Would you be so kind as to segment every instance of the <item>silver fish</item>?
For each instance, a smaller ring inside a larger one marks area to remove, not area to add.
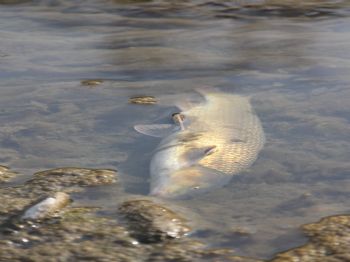
[[[138,125],[134,128],[141,133],[157,137],[163,137],[152,158],[150,166],[151,181],[150,194],[168,198],[181,198],[209,191],[221,187],[229,182],[232,176],[240,172],[251,165],[255,160],[265,141],[263,129],[259,120],[252,108],[248,98],[243,96],[213,91],[200,91],[206,101],[181,112],[184,116],[179,123],[174,124]]]

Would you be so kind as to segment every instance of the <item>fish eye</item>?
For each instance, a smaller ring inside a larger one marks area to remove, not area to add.
[[[194,190],[199,189],[201,188],[198,186],[196,186],[191,189],[196,189]]]
[[[185,115],[180,112],[175,112],[177,113],[173,113],[171,116],[174,122],[177,123],[184,121],[185,117]]]

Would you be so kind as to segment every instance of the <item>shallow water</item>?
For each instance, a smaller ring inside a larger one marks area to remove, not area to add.
[[[158,97],[174,94],[189,93],[201,86],[213,86],[225,91],[251,96],[253,105],[262,122],[266,136],[266,144],[254,165],[247,171],[234,177],[231,183],[224,188],[189,200],[171,201],[170,205],[175,205],[187,211],[198,231],[193,236],[205,241],[209,246],[233,248],[236,254],[268,259],[275,253],[305,242],[297,228],[301,225],[329,215],[349,212],[350,128],[350,44],[350,5],[344,1],[304,1],[296,5],[288,1],[248,1],[104,1],[8,1],[0,5],[0,145],[0,164],[7,165],[23,174],[26,180],[34,171],[63,166],[114,168],[119,169],[122,186],[112,186],[91,190],[79,201],[114,209],[120,201],[130,196],[148,194],[148,164],[159,139],[144,137],[131,129],[135,124],[168,121],[169,115],[177,110],[174,106],[128,104],[128,97],[135,95],[151,95]],[[81,79],[104,79],[102,84],[95,86],[81,85]]]

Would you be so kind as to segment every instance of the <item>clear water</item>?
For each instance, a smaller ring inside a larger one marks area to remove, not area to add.
[[[251,1],[54,1],[16,1],[6,0],[0,7],[0,163],[21,172],[26,179],[38,170],[66,166],[113,168],[119,169],[121,184],[90,190],[80,201],[115,209],[120,201],[134,195],[147,195],[149,182],[148,165],[153,151],[159,142],[156,138],[144,137],[132,130],[134,124],[160,122],[177,109],[171,106],[147,106],[128,104],[128,97],[135,95],[152,95],[157,97],[170,94],[190,92],[203,85],[216,87],[228,92],[233,92],[251,96],[253,105],[263,124],[267,139],[266,144],[257,161],[249,170],[235,177],[225,188],[188,200],[168,202],[188,212],[193,224],[199,231],[192,236],[205,241],[209,246],[232,248],[239,255],[267,258],[277,252],[302,244],[305,240],[297,229],[300,225],[317,220],[324,216],[349,212],[350,164],[350,5],[345,1],[299,1],[298,5],[290,1]],[[94,87],[82,86],[80,80],[102,78],[104,83]]]

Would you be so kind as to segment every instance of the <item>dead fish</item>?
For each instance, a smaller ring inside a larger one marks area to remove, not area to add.
[[[199,91],[205,98],[204,102],[188,108],[180,105],[181,112],[184,116],[178,124],[137,125],[134,127],[138,132],[155,137],[163,137],[152,158],[150,165],[151,182],[150,189],[150,194],[168,198],[181,198],[210,191],[228,183],[233,175],[238,173],[251,165],[255,160],[265,141],[264,134],[260,121],[254,112],[247,97],[215,91]]]

